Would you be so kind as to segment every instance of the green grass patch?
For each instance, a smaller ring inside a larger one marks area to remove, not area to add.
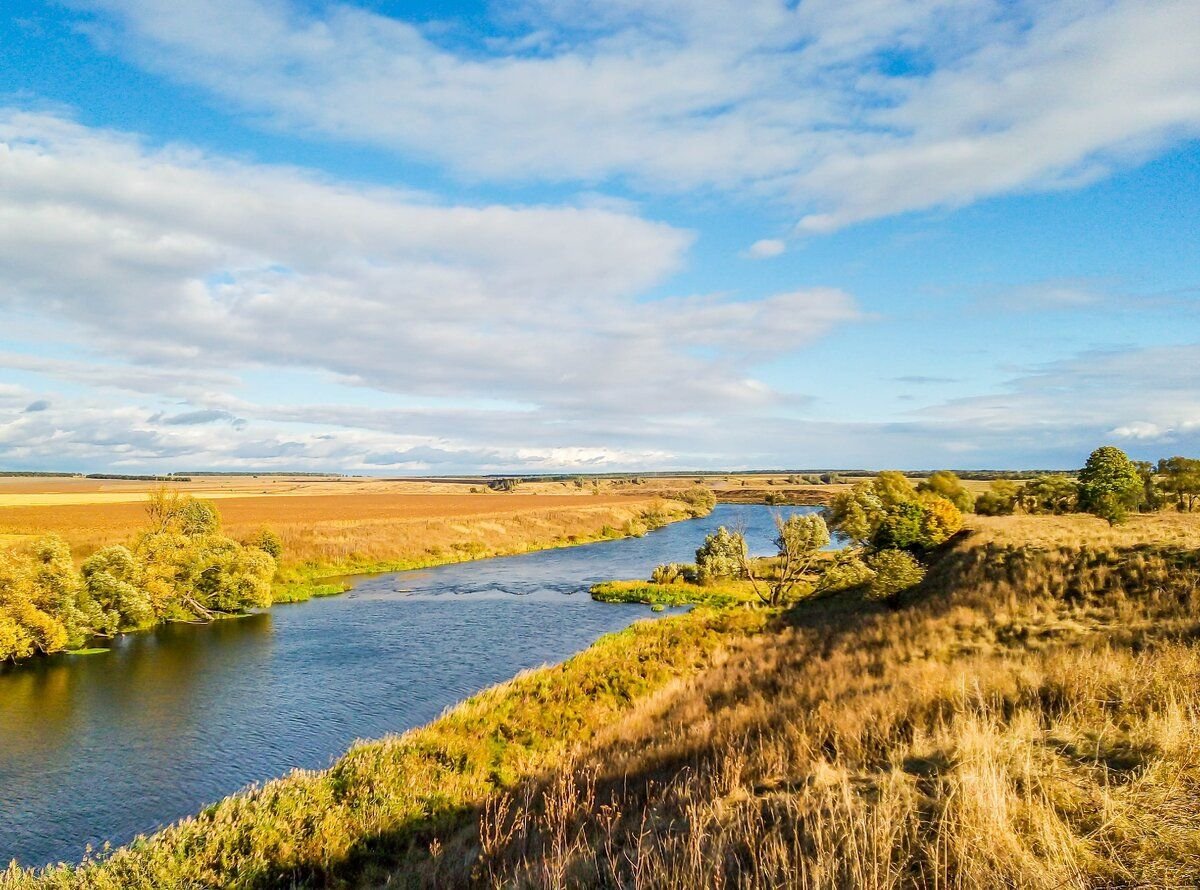
[[[724,608],[749,603],[760,603],[749,581],[726,579],[702,585],[681,581],[666,584],[637,580],[622,580],[598,583],[590,588],[591,597],[596,601],[610,603],[634,603],[665,607],[691,605],[706,605],[715,608]]]

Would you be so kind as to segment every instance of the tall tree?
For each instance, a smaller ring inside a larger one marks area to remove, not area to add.
[[[1105,519],[1112,525],[1124,520],[1131,509],[1135,509],[1141,501],[1143,493],[1143,481],[1137,467],[1124,451],[1113,446],[1104,446],[1093,451],[1079,475],[1079,502],[1081,509]]]

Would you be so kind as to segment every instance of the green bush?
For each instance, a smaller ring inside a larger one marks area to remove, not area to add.
[[[696,552],[697,579],[700,583],[719,578],[739,578],[743,576],[747,553],[746,543],[742,534],[729,532],[723,525],[714,533],[709,534],[702,545]]]
[[[879,551],[868,558],[867,565],[873,574],[869,582],[869,590],[872,597],[881,600],[889,600],[920,583],[925,576],[925,569],[912,554],[902,550],[890,549]]]

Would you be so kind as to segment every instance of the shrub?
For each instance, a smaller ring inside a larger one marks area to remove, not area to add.
[[[656,567],[651,574],[651,581],[660,584],[671,584],[687,580],[689,575],[694,575],[694,569],[684,564],[676,563],[667,563]]]
[[[715,494],[705,486],[693,486],[678,495],[678,499],[682,501],[688,506],[690,514],[695,517],[707,515],[712,511],[716,503]]]
[[[968,512],[972,510],[975,500],[974,496],[966,489],[957,475],[950,471],[943,470],[934,472],[917,486],[917,492],[927,492],[945,498],[962,512]]]
[[[714,533],[709,534],[702,545],[696,552],[697,580],[702,584],[713,578],[742,577],[747,554],[746,544],[743,535],[739,533],[730,533],[723,525]]]
[[[282,541],[276,533],[269,528],[263,527],[250,538],[245,541],[245,545],[265,552],[277,561],[281,558],[283,551]]]
[[[879,551],[868,558],[867,565],[873,574],[869,583],[869,590],[872,597],[881,600],[889,600],[920,583],[924,578],[925,570],[918,560],[909,553],[901,550],[889,549]]]
[[[990,484],[988,491],[980,495],[975,501],[974,510],[977,514],[990,516],[1009,515],[1013,513],[1016,505],[1018,490],[1017,484],[1004,480],[998,480]]]
[[[1073,478],[1060,474],[1044,474],[1035,477],[1024,484],[1017,494],[1016,499],[1025,511],[1031,514],[1046,514],[1061,515],[1076,511],[1079,495],[1079,485]]]

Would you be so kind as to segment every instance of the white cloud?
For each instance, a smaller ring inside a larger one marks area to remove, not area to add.
[[[594,207],[445,206],[411,194],[328,181],[294,169],[236,163],[177,147],[153,151],[127,135],[93,130],[57,116],[12,110],[0,113],[0,309],[46,320],[43,348],[64,335],[75,358],[2,352],[0,365],[89,387],[91,401],[55,398],[47,411],[3,419],[11,461],[42,447],[62,460],[108,451],[126,462],[201,453],[218,462],[264,460],[267,454],[290,463],[338,459],[357,466],[362,454],[430,447],[465,455],[485,445],[501,449],[496,460],[548,467],[556,461],[573,466],[661,454],[650,435],[693,427],[697,418],[749,417],[799,403],[801,396],[776,392],[753,378],[755,363],[791,351],[860,316],[851,296],[829,287],[794,290],[755,300],[727,294],[646,300],[643,294],[681,265],[691,234],[623,211]],[[248,403],[237,394],[249,370],[296,369],[378,392],[380,404],[394,395],[428,400],[441,410],[383,413],[288,409]],[[125,401],[129,392],[152,403],[135,409]],[[302,436],[280,431],[298,424],[308,429]],[[479,411],[476,401],[504,406]]]
[[[753,259],[763,259],[776,257],[783,254],[786,249],[786,245],[784,241],[776,239],[762,239],[753,243],[747,250],[747,255]]]
[[[872,218],[938,206],[954,206],[1013,190],[1059,187],[1093,180],[1124,161],[1200,132],[1200,37],[1194,0],[1026,0],[933,0],[681,2],[530,1],[504,8],[508,36],[453,50],[442,32],[346,5],[331,5],[318,16],[287,0],[94,0],[83,5],[100,13],[92,28],[143,64],[204,87],[280,127],[412,152],[475,177],[595,182],[622,176],[649,188],[748,190],[793,203],[803,232],[822,232]]]

